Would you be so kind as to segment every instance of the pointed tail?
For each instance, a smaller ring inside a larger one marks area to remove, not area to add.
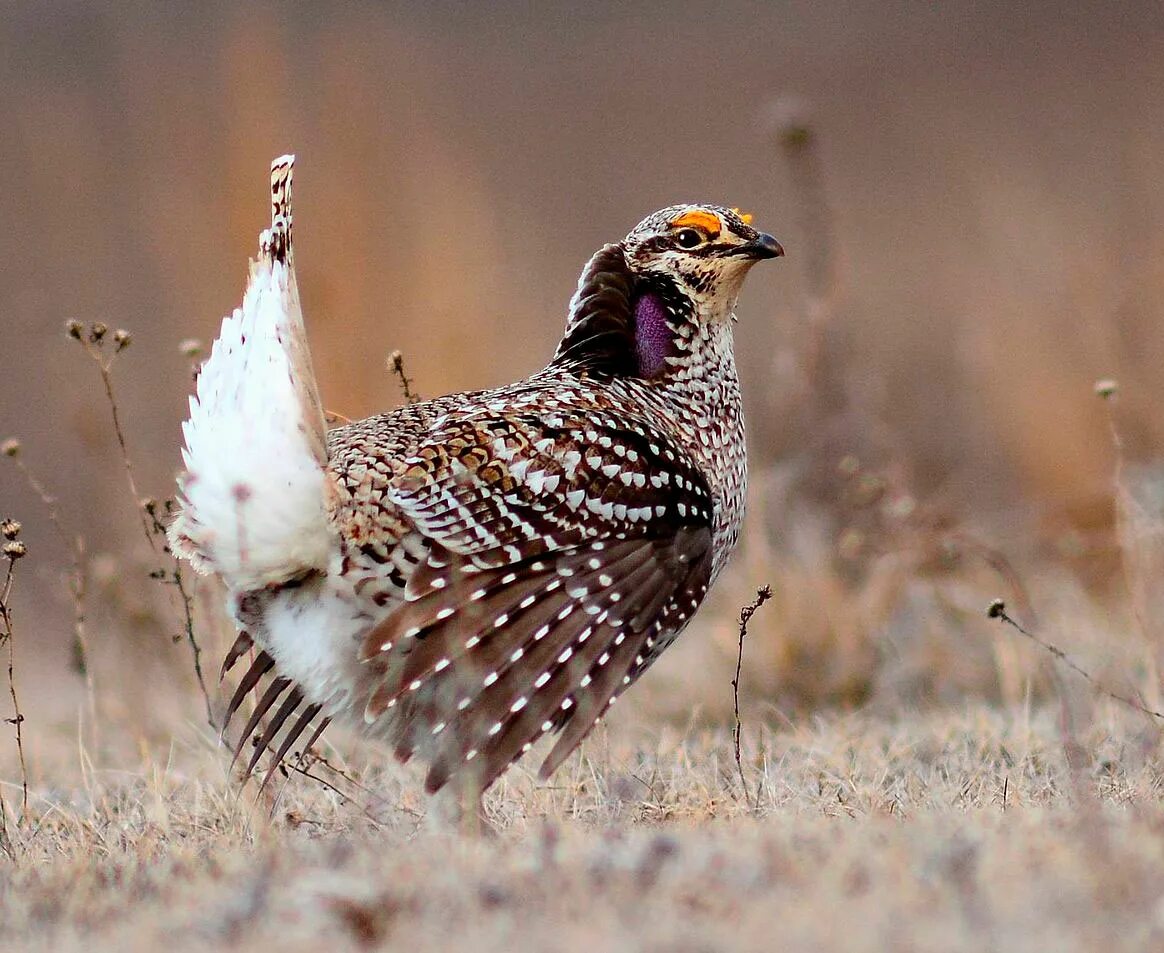
[[[179,476],[179,514],[168,531],[173,552],[190,560],[199,571],[219,573],[230,588],[243,591],[283,582],[313,570],[325,570],[335,540],[327,518],[326,432],[323,413],[305,334],[293,262],[291,193],[294,156],[276,158],[271,167],[272,225],[260,235],[259,256],[252,264],[242,306],[225,319],[190,401],[190,416],[183,426],[185,472]]]

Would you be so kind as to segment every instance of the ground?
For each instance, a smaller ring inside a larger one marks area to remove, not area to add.
[[[30,791],[30,821],[11,833],[15,855],[0,879],[0,950],[278,949],[541,950],[1051,950],[1144,950],[1164,945],[1164,810],[1160,803],[1159,729],[1149,719],[1107,700],[1037,708],[969,707],[883,716],[864,712],[744,726],[743,766],[749,793],[743,797],[729,733],[601,728],[553,781],[543,785],[519,767],[491,791],[485,804],[492,833],[473,835],[433,820],[413,769],[399,770],[367,751],[358,789],[317,763],[311,770],[354,793],[350,800],[301,775],[276,784],[277,803],[239,789],[208,732],[192,729],[168,751],[144,750],[137,770],[98,771],[81,754],[41,770],[73,782]],[[10,805],[20,790],[9,784],[4,791]]]

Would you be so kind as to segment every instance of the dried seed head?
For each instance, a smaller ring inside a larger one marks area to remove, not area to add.
[[[1118,382],[1113,379],[1102,379],[1095,382],[1094,387],[1095,394],[1101,398],[1106,400],[1111,398],[1118,393]]]
[[[844,559],[851,561],[857,560],[863,553],[865,542],[864,534],[860,530],[851,527],[844,530],[839,537],[837,546],[839,555]]]
[[[65,329],[68,336],[77,340],[81,339],[83,328],[82,323],[74,318],[65,322]]]
[[[390,371],[395,372],[400,372],[403,367],[403,356],[401,351],[397,349],[392,351],[389,355],[387,363]]]
[[[887,488],[886,481],[877,475],[865,473],[859,477],[853,490],[854,496],[854,502],[858,507],[871,506],[881,499]]]
[[[775,136],[780,144],[787,150],[795,151],[811,143],[813,135],[813,124],[810,104],[802,98],[784,94],[767,106],[761,121]]]
[[[1005,615],[1006,609],[1005,602],[1001,599],[994,599],[989,605],[987,609],[987,614],[989,618],[999,618]]]
[[[915,511],[917,507],[916,500],[908,494],[900,494],[887,502],[884,507],[884,514],[892,519],[901,520],[908,519]]]
[[[17,540],[5,542],[0,550],[4,557],[13,562],[27,555],[27,548],[24,542]]]
[[[5,539],[10,540],[16,539],[22,528],[22,524],[18,521],[6,518],[0,521],[0,533]]]
[[[108,332],[108,326],[101,322],[94,322],[90,327],[89,332],[89,336],[91,343],[100,344],[103,340]]]
[[[8,439],[0,443],[0,453],[7,457],[15,457],[19,454],[21,447],[20,442],[15,439]]]
[[[119,352],[128,347],[132,340],[130,333],[124,329],[116,329],[113,335],[113,340],[116,347],[116,352]]]

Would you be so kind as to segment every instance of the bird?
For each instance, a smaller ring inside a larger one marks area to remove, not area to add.
[[[266,750],[272,757],[266,780],[303,736],[308,750],[333,720],[387,745],[399,760],[422,759],[426,792],[435,793],[456,777],[481,793],[546,734],[555,739],[539,770],[547,779],[691,621],[738,542],[745,506],[747,467],[742,400],[732,342],[737,296],[752,265],[785,254],[781,245],[736,208],[682,203],[649,214],[620,241],[600,247],[581,272],[558,347],[546,367],[511,385],[415,402],[329,430],[312,366],[294,267],[291,197],[295,156],[286,155],[271,163],[271,226],[262,232],[241,307],[225,318],[189,402],[170,548],[200,572],[220,577],[238,634],[222,665],[223,677],[246,655],[251,659],[226,708],[227,725],[249,696],[256,701],[235,745],[235,758],[251,742],[250,775]]]

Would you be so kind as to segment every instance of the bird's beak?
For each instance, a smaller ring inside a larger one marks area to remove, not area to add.
[[[761,232],[755,239],[735,247],[726,255],[746,257],[755,260],[769,259],[784,256],[784,250],[781,244],[771,235]]]

